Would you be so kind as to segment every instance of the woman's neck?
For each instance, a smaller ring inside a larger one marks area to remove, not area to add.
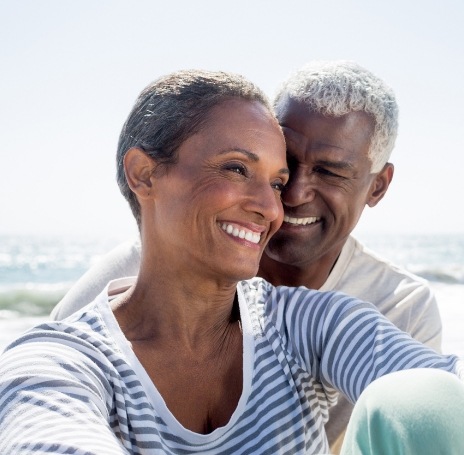
[[[237,320],[236,283],[217,283],[212,281],[200,280],[195,274],[179,276],[175,276],[164,268],[145,267],[142,263],[136,284],[121,297],[112,302],[113,311],[123,331],[128,339],[146,339],[154,337],[173,338],[193,347],[216,336]]]
[[[143,268],[136,284],[112,304],[115,316],[132,349],[161,395],[171,413],[185,428],[198,433],[208,433],[228,423],[239,402],[243,385],[243,339],[236,287],[219,289],[215,295],[187,286],[185,281],[180,278],[176,284],[157,279],[153,280],[153,275],[145,275]]]

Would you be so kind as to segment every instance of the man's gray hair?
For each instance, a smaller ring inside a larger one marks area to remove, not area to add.
[[[375,173],[380,171],[389,159],[395,143],[398,127],[398,108],[393,91],[380,79],[369,71],[352,61],[338,60],[340,61],[314,61],[304,66],[291,75],[280,87],[275,97],[274,107],[279,118],[278,106],[280,101],[287,97],[303,103],[308,107],[309,111],[328,116],[339,117],[354,111],[362,111],[368,114],[374,119],[375,125],[369,151],[369,157],[371,161],[371,172]]]

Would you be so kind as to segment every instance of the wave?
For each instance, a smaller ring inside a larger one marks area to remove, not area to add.
[[[16,284],[8,286],[0,286],[0,319],[10,319],[29,316],[45,316],[49,315],[54,306],[62,299],[74,282],[51,283],[34,283]],[[452,270],[434,269],[423,269],[412,270],[415,274],[433,283],[448,285],[464,285],[464,274],[461,268]]]
[[[114,239],[77,239],[10,236],[0,235],[0,320],[29,317],[46,317],[69,289],[90,266],[96,263],[101,256],[121,242]],[[448,236],[401,236],[395,235],[387,236],[383,235],[371,236],[363,242],[378,254],[426,279],[432,284],[444,285],[451,292],[455,292],[458,287],[464,285],[464,235]]]
[[[0,288],[0,319],[8,319],[26,316],[45,316],[49,314],[52,309],[63,297],[70,287],[71,283],[41,284],[29,284],[18,285],[18,284],[12,286]]]
[[[411,267],[410,270],[417,275],[429,281],[434,282],[438,282],[448,284],[464,284],[464,270],[462,267],[450,268],[415,268]]]

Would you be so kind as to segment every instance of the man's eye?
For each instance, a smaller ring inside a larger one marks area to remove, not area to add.
[[[322,167],[316,167],[315,169],[314,167],[314,172],[318,173],[322,175],[330,176],[339,177],[339,175],[334,173],[327,169]]]

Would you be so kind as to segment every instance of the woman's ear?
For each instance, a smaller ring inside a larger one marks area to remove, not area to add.
[[[127,181],[130,188],[136,195],[138,198],[142,199],[149,196],[153,185],[152,181],[153,171],[155,164],[153,160],[145,152],[138,148],[133,147],[127,151],[124,157],[124,169]]]
[[[384,167],[375,177],[372,183],[369,195],[367,201],[367,205],[370,207],[374,207],[385,195],[392,180],[394,172],[394,165],[391,163],[386,163]]]

